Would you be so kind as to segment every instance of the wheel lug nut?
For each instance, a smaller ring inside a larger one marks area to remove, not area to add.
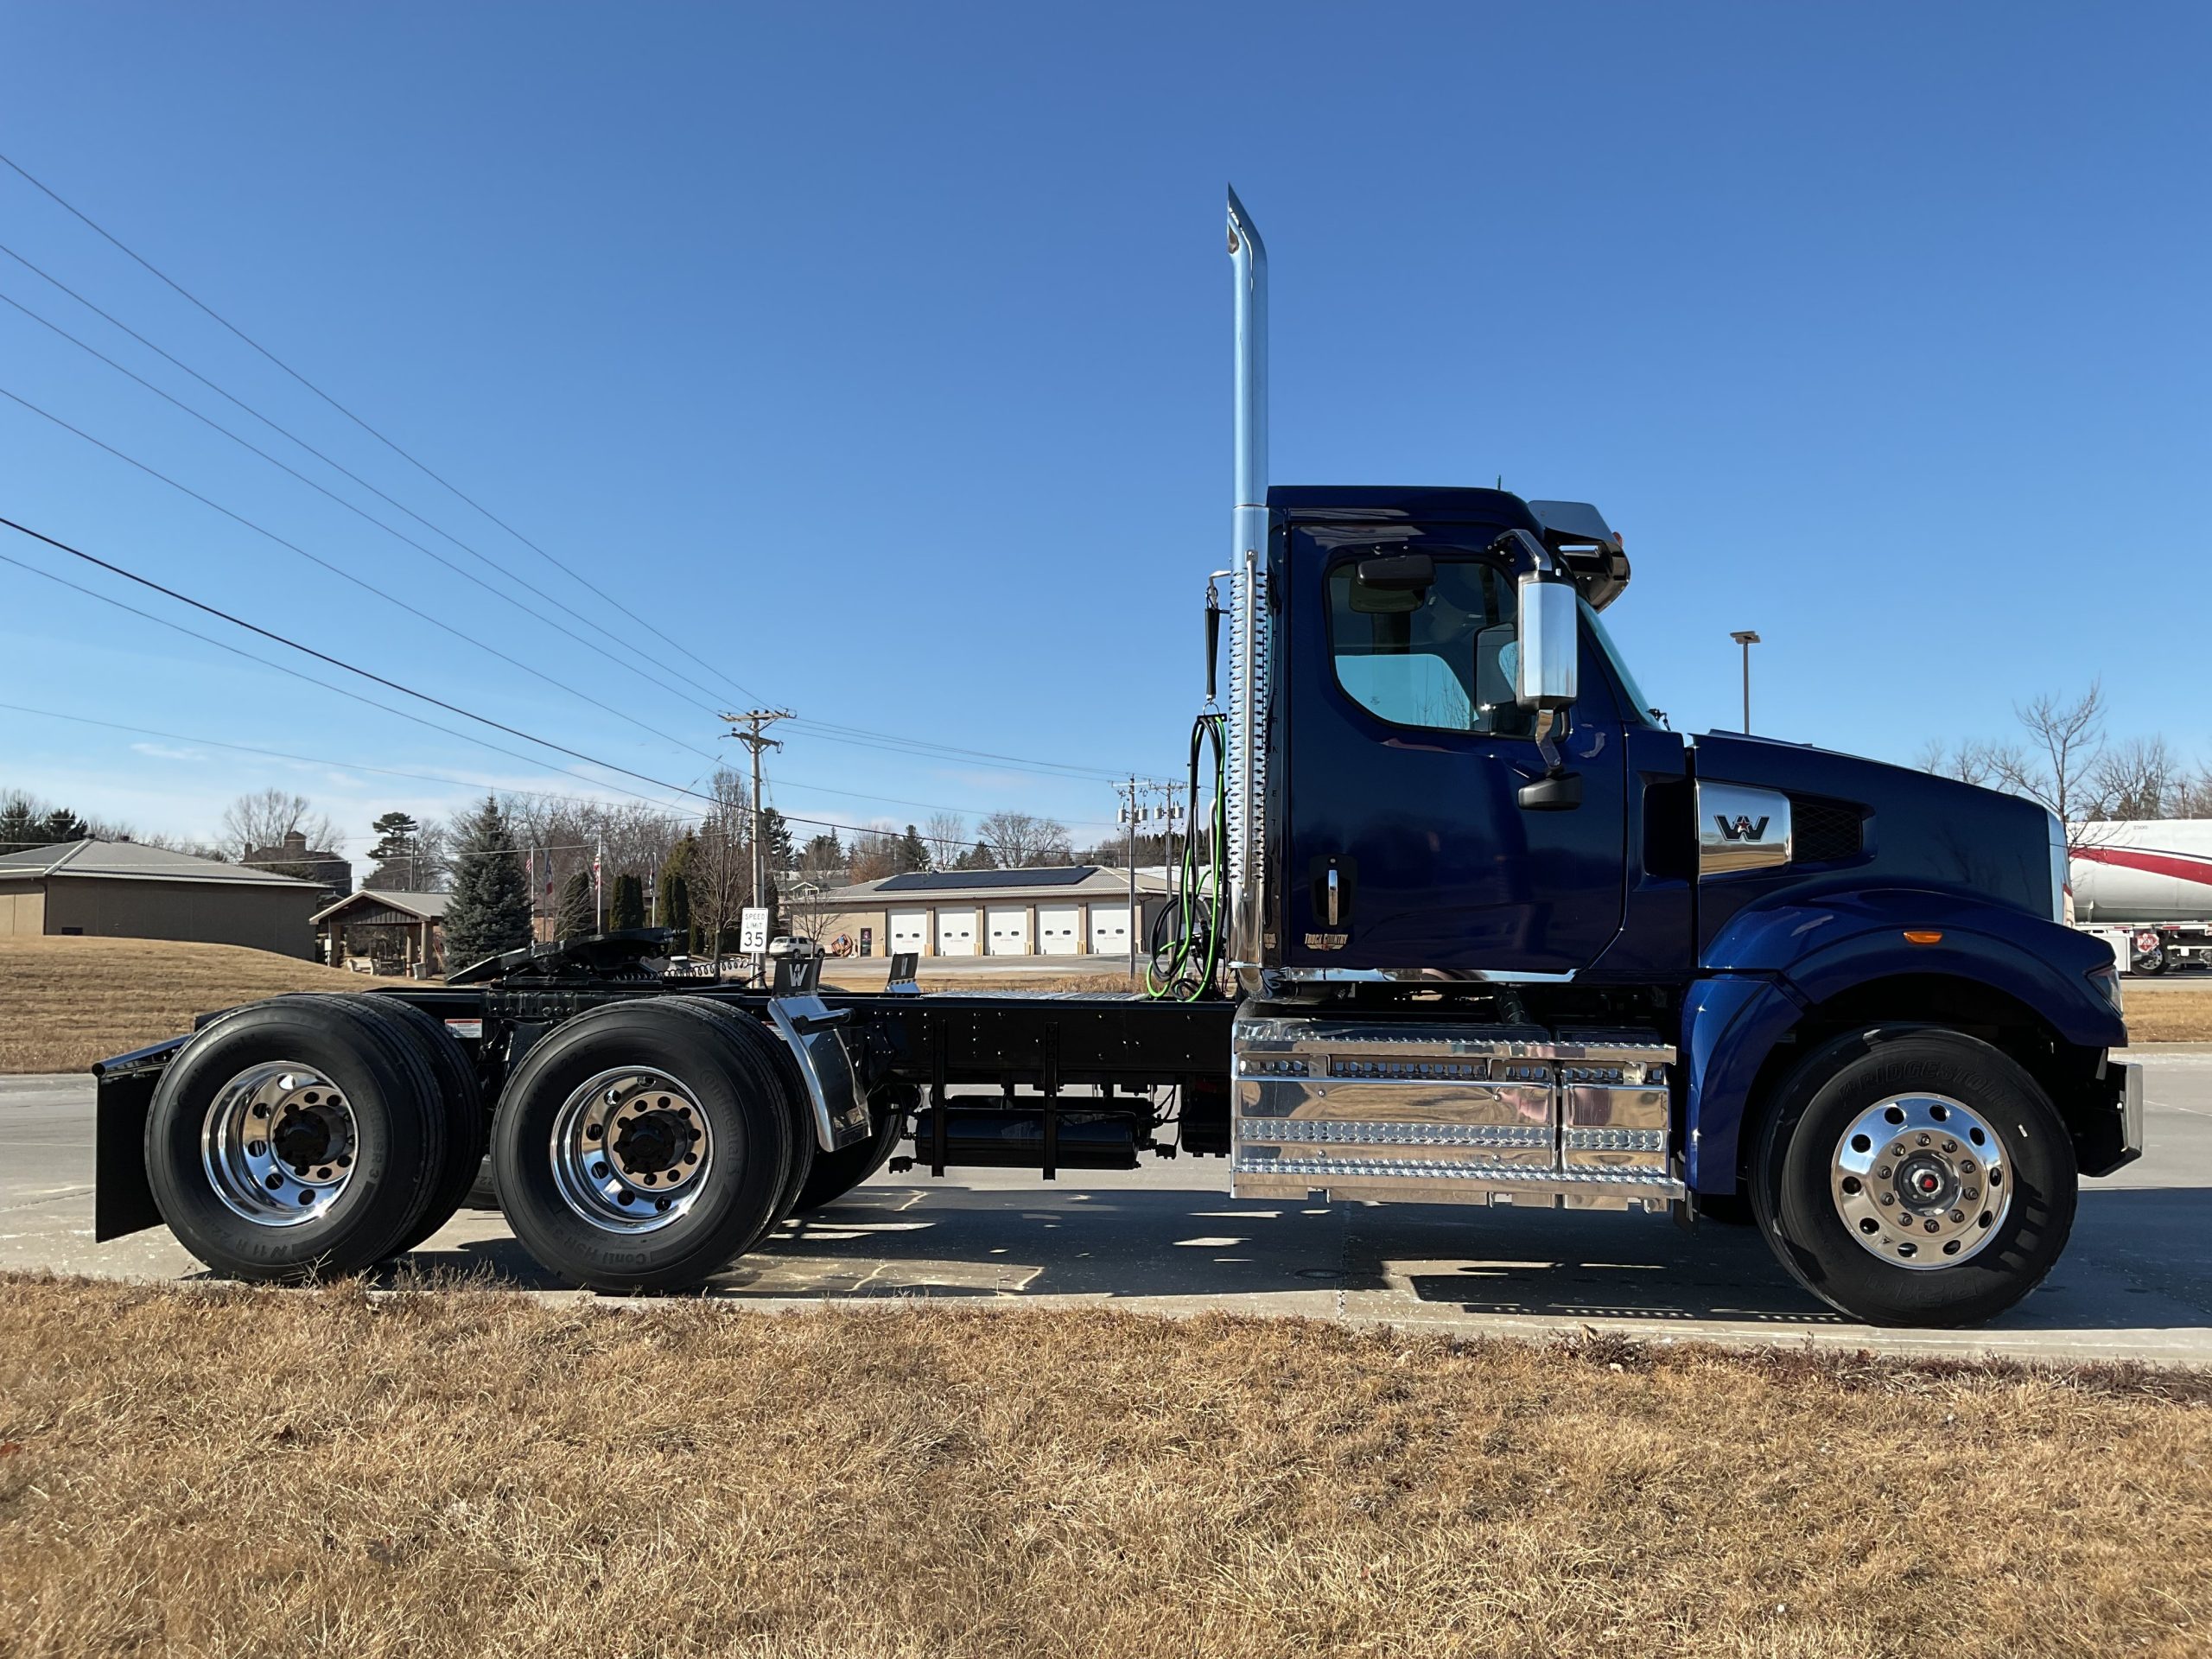
[[[1917,1145],[1924,1147],[1931,1144],[1931,1137],[1924,1133],[1917,1136]]]
[[[1977,1188],[1968,1187],[1963,1191],[1963,1197],[1968,1201],[1977,1201],[1979,1198],[1979,1192]]]
[[[1947,1154],[1957,1152],[1957,1144],[1955,1141],[1947,1139],[1943,1143],[1943,1149]]]
[[[1939,1224],[1931,1218],[1923,1224],[1924,1230],[1929,1233],[1936,1233],[1939,1230]]]
[[[1965,1217],[1962,1211],[1955,1210],[1950,1212],[1949,1220],[1955,1224],[1963,1224]]]
[[[1885,1165],[1877,1171],[1877,1179],[1888,1179],[1893,1173],[1891,1167]]]
[[[1886,1192],[1879,1194],[1879,1202],[1885,1206],[1894,1204],[1895,1198],[1893,1194]]]

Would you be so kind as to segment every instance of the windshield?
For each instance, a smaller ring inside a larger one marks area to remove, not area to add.
[[[1601,648],[1629,702],[1630,718],[1647,726],[1654,723],[1652,707],[1605,626],[1599,612],[1584,599],[1580,606],[1591,633]]]

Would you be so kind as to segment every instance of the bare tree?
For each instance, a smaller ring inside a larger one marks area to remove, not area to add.
[[[904,843],[898,826],[880,820],[865,830],[855,831],[850,842],[849,880],[855,883],[880,879],[899,872]]]
[[[988,815],[978,826],[980,839],[991,851],[1001,868],[1031,868],[1071,860],[1073,856],[1068,832],[1058,821],[1019,811],[1003,810]]]
[[[2171,816],[2174,802],[2185,787],[2177,762],[2163,737],[2129,739],[2109,746],[2092,767],[2092,785],[2100,802],[2100,817],[2120,820],[2145,820]]]
[[[688,874],[691,912],[703,955],[720,956],[726,944],[734,944],[742,907],[751,900],[750,788],[745,778],[734,768],[717,767],[709,788],[712,804],[696,830],[696,842]]]
[[[2212,769],[2201,769],[2196,772],[2174,781],[2169,798],[2169,816],[2190,818],[2212,817]]]
[[[271,787],[239,797],[226,808],[221,821],[220,844],[226,855],[239,861],[283,845],[289,835],[302,836],[307,849],[335,851],[343,848],[346,839],[329,817],[317,812],[308,798]]]
[[[2005,789],[2036,800],[2055,812],[2069,829],[2103,815],[2103,801],[2094,780],[2105,748],[2104,708],[2101,683],[2094,682],[2087,692],[2069,702],[2044,693],[2015,711],[2029,738],[2024,748],[1993,751],[1998,784]]]
[[[921,833],[929,849],[932,862],[938,868],[950,868],[957,859],[969,849],[972,841],[965,815],[951,811],[938,811],[931,815],[922,827]]]
[[[1919,770],[1977,785],[1987,785],[1998,776],[1997,753],[1993,747],[1979,740],[1961,740],[1953,747],[1941,739],[1930,739],[1916,754],[1914,764]]]

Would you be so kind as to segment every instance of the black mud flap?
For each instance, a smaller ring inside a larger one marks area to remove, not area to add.
[[[189,1039],[181,1037],[96,1064],[92,1070],[97,1080],[95,1154],[94,1239],[102,1243],[162,1224],[144,1165],[145,1127],[153,1094],[167,1064]]]

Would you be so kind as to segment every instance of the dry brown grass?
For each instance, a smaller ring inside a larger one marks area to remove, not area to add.
[[[2212,1040],[2212,988],[2190,988],[2145,992],[2125,995],[2125,1014],[2131,1043]]]
[[[80,1071],[97,1060],[189,1030],[194,1014],[285,992],[315,990],[360,991],[382,982],[299,959],[238,946],[129,938],[12,936],[0,938],[0,1073]]]
[[[0,1651],[14,1654],[836,1655],[1757,1654],[1782,1656],[2201,1654],[2212,1637],[2212,1377],[2114,1370],[2063,1372],[1593,1342],[1541,1348],[1213,1316],[1180,1322],[1105,1313],[842,1310],[781,1317],[689,1302],[627,1310],[470,1290],[398,1295],[185,1288],[0,1279]]]

